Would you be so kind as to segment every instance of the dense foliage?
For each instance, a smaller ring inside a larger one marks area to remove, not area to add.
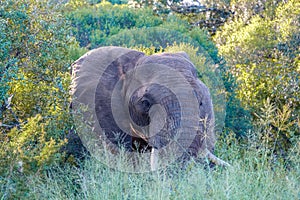
[[[219,0],[209,1],[203,0],[205,1],[190,0],[192,1],[172,0],[154,0],[150,1],[138,0],[131,0],[127,3],[131,6],[137,8],[144,7],[152,9],[155,14],[160,16],[164,18],[171,15],[175,15],[189,22],[191,26],[195,27],[199,27],[208,31],[212,34],[216,32],[218,28],[224,24],[228,18],[234,14],[234,11],[231,11],[229,1]]]
[[[37,172],[46,168],[54,162],[61,160],[61,154],[58,150],[66,143],[65,136],[70,128],[70,119],[68,111],[69,101],[68,89],[69,85],[69,72],[71,60],[70,61],[69,47],[72,43],[71,39],[68,35],[69,31],[69,27],[57,8],[51,7],[45,2],[39,1],[27,0],[22,2],[10,1],[1,1],[0,6],[0,25],[1,29],[0,36],[1,40],[0,63],[1,76],[0,89],[1,93],[0,150],[0,179],[1,191],[5,191],[3,196],[14,197],[11,193],[15,193],[16,188],[19,183],[14,178],[13,174],[18,172],[29,173]]]
[[[90,6],[89,6],[67,13],[67,17],[70,21],[73,27],[72,32],[82,47],[94,48],[99,46],[103,41],[111,36],[116,34],[122,30],[126,29],[147,27],[151,27],[156,26],[162,23],[162,21],[160,18],[153,16],[151,10],[136,10],[130,9],[125,5],[113,5],[107,2]]]
[[[291,0],[286,3],[279,3],[275,6],[268,1],[270,6],[253,15],[249,18],[242,15],[236,16],[230,21],[216,34],[215,41],[219,49],[220,54],[226,59],[228,65],[230,65],[229,72],[236,78],[237,82],[236,94],[243,104],[243,106],[251,110],[255,123],[264,124],[265,133],[261,139],[267,141],[268,147],[274,149],[278,154],[282,154],[293,144],[294,136],[299,136],[300,89],[299,50],[299,27],[300,15],[299,2]],[[274,116],[269,116],[269,112],[274,112]],[[239,1],[233,3],[234,7]],[[267,106],[270,110],[266,109]]]

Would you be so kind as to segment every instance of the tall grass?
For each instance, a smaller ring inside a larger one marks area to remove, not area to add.
[[[149,171],[149,165],[143,156],[129,160],[122,156],[122,150],[119,156],[112,156],[109,152],[103,151],[103,163],[92,157],[84,160],[78,167],[65,164],[51,168],[36,176],[19,172],[15,170],[6,176],[0,178],[0,199],[62,199],[102,199],[106,200],[115,199],[173,199],[228,199],[232,200],[275,199],[284,199],[289,200],[300,199],[300,141],[298,136],[293,136],[293,144],[285,154],[276,153],[274,146],[278,140],[267,140],[265,136],[268,132],[270,126],[266,123],[277,117],[279,121],[283,117],[279,115],[270,116],[263,118],[256,128],[246,134],[249,139],[237,140],[234,134],[230,134],[223,138],[219,138],[215,152],[217,156],[230,163],[231,167],[224,168],[217,166],[210,168],[206,165],[192,160],[183,167],[175,164],[166,168],[154,172],[138,173],[125,173],[132,171],[132,165],[127,162],[137,161],[140,171]],[[18,184],[22,186],[17,188]]]
[[[85,160],[80,168],[68,167],[57,167],[51,170],[47,173],[46,178],[36,178],[32,176],[28,178],[30,187],[30,198],[33,199],[156,199],[235,199],[239,200],[244,199],[300,199],[300,145],[295,147],[288,158],[289,165],[281,164],[277,164],[267,158],[264,151],[253,148],[254,146],[242,147],[233,146],[227,149],[227,155],[220,156],[227,158],[232,166],[225,169],[220,167],[210,168],[206,168],[202,165],[194,162],[190,162],[185,169],[180,169],[176,166],[171,166],[167,169],[163,169],[155,172],[147,173],[127,173],[115,170],[103,164],[96,159],[92,158]],[[119,162],[124,162],[121,158]]]

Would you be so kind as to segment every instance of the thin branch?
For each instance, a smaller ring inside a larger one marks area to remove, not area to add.
[[[0,126],[3,127],[11,128],[15,127],[15,126],[19,128],[20,126],[20,122],[18,117],[12,109],[11,104],[11,100],[12,102],[13,95],[11,95],[6,101],[5,99],[5,103],[1,106],[0,110],[1,108],[1,112],[4,112],[5,110],[9,110],[10,112],[13,116],[16,122],[14,125],[10,125],[4,124],[1,122],[0,121]]]
[[[15,126],[11,125],[3,124],[4,123],[0,122],[0,127],[13,128]]]

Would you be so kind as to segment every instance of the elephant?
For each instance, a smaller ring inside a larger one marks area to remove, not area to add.
[[[209,90],[205,84],[198,79],[198,73],[195,67],[185,52],[155,54],[148,56],[139,51],[122,47],[108,46],[91,50],[72,64],[72,80],[71,89],[73,110],[84,107],[83,111],[83,120],[93,133],[95,140],[99,140],[113,152],[121,146],[128,152],[150,153],[151,170],[155,170],[159,167],[158,163],[173,153],[177,160],[185,161],[192,157],[205,157],[217,165],[229,166],[228,163],[216,157],[213,152],[216,141],[214,130],[214,115],[212,101]],[[81,138],[85,137],[85,144],[92,140],[86,132]]]

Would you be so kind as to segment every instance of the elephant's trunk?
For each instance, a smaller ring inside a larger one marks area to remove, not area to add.
[[[182,90],[180,94],[175,94],[169,89],[159,85],[153,85],[147,89],[151,95],[153,104],[149,111],[150,122],[149,129],[149,144],[152,148],[150,159],[151,170],[155,170],[162,164],[164,165],[170,163],[174,157],[174,159],[187,155],[190,147],[197,134],[197,127],[200,121],[190,116],[197,116],[199,112],[199,109],[194,109],[196,101],[190,100],[188,91]],[[160,160],[163,156],[164,160]],[[169,160],[167,161],[166,156]]]
[[[214,124],[214,116],[212,103],[209,94],[201,95],[196,93],[195,96],[199,105],[195,106],[195,101],[191,100],[188,95],[185,95],[184,91],[180,94],[175,95],[171,90],[156,85],[152,91],[156,91],[151,95],[155,100],[155,104],[150,108],[149,113],[151,123],[149,127],[149,144],[152,148],[150,159],[151,166],[151,170],[157,170],[159,163],[164,162],[158,158],[162,157],[166,158],[160,154],[164,154],[162,150],[164,148],[170,153],[174,154],[166,156],[180,157],[184,159],[190,156],[198,157],[196,156],[203,155],[216,165],[229,166],[229,164],[218,158],[212,153],[215,141],[213,128]],[[201,85],[197,85],[198,87],[202,86],[201,91],[204,93],[209,90]],[[148,88],[150,93],[152,88]],[[175,146],[171,144],[173,143],[177,144]],[[198,110],[194,108],[198,106]],[[173,152],[169,152],[170,148]],[[188,97],[186,98],[182,98],[186,96]]]

